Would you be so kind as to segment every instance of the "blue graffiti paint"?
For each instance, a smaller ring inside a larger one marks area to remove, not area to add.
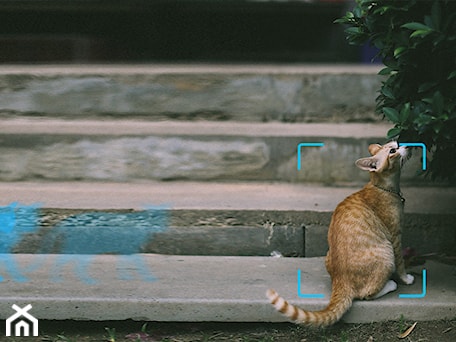
[[[159,206],[148,206],[146,210],[129,213],[108,213],[92,212],[71,216],[57,225],[47,237],[47,246],[43,246],[43,252],[50,252],[55,246],[60,247],[59,253],[76,256],[66,258],[65,263],[73,261],[81,255],[112,254],[118,255],[117,262],[117,277],[121,280],[139,279],[150,282],[157,279],[148,268],[143,257],[135,253],[141,253],[144,246],[152,239],[154,234],[165,231],[168,226],[168,208]],[[88,284],[93,284],[97,281],[89,277],[87,269],[93,259],[83,260],[76,269],[79,279]]]
[[[32,233],[37,230],[38,214],[38,210],[39,204],[34,204],[29,206],[21,205],[16,202],[14,202],[7,206],[0,207],[0,265],[3,265],[4,271],[9,274],[13,281],[18,282],[25,282],[29,280],[24,274],[37,268],[38,266],[36,260],[33,264],[26,267],[20,267],[17,263],[12,253],[14,248],[22,239],[24,234]],[[0,274],[0,282],[4,280]]]
[[[74,255],[62,254],[57,257],[56,262],[52,270],[52,276],[51,281],[55,283],[62,282],[62,271],[65,266],[72,266],[78,279],[83,282],[89,285],[97,284],[97,281],[89,275],[88,270],[95,256],[93,255]]]
[[[23,274],[25,273],[17,264],[13,254],[0,254],[0,271],[3,271],[2,274],[7,273],[13,281],[17,283],[22,283],[30,280]],[[0,274],[0,282],[4,282],[4,277]],[[1,269],[3,265],[3,270]]]
[[[16,244],[20,242],[24,234],[32,233],[38,229],[38,212],[39,204],[36,204],[28,206],[21,205],[15,201],[8,206],[0,207],[0,253],[11,253]]]
[[[9,206],[5,207],[0,207],[0,234],[9,234],[13,232],[15,224],[16,224],[16,218],[15,209],[17,205],[17,203],[13,203]],[[0,241],[0,243],[4,243],[6,241]]]
[[[55,253],[59,254],[49,269],[51,282],[61,282],[64,268],[70,268],[79,280],[89,285],[98,283],[96,279],[90,275],[89,270],[97,254],[119,254],[117,269],[119,279],[123,280],[140,279],[144,281],[153,281],[157,280],[148,268],[141,255],[137,255],[156,233],[165,231],[168,226],[168,208],[161,206],[147,206],[146,210],[129,213],[116,213],[96,212],[74,215],[65,219],[47,232],[41,240],[42,244],[39,249],[40,253]],[[10,206],[0,207],[0,282],[4,281],[1,274],[8,274],[10,279],[16,282],[26,282],[30,280],[25,276],[42,267],[46,259],[43,255],[36,259],[29,265],[19,265],[13,252],[15,247],[22,239],[24,234],[32,233],[40,229],[39,218],[37,213],[38,205],[24,206],[14,202]]]
[[[134,254],[136,255],[125,255],[119,256],[118,266],[118,278],[125,281],[137,279],[147,282],[151,282],[157,280],[150,271],[144,261],[144,258],[140,255]]]
[[[45,243],[41,247],[41,253],[84,254],[129,254],[140,253],[146,243],[148,243],[154,234],[166,231],[168,224],[168,210],[161,207],[149,207],[147,210],[129,213],[120,213],[92,212],[72,216],[64,220],[54,227],[44,238]]]
[[[28,282],[30,279],[25,275],[36,271],[41,267],[45,260],[40,256],[36,256],[30,264],[26,265],[20,265],[16,259],[18,254],[0,254],[0,270],[2,270],[2,264],[3,266],[3,271],[8,274],[11,279],[15,282],[19,283]],[[0,282],[3,282],[3,278],[0,274]]]

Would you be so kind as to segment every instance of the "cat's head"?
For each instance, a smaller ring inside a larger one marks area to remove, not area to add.
[[[368,157],[359,159],[355,162],[356,166],[363,170],[380,173],[388,170],[393,171],[400,170],[408,155],[406,146],[400,146],[396,141],[392,141],[382,146],[378,144],[371,144],[368,149],[372,157]]]

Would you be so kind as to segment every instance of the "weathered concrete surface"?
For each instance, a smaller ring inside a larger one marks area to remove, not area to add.
[[[384,141],[384,135],[391,126],[382,124],[299,124],[265,123],[162,122],[158,123],[138,121],[112,120],[105,121],[97,120],[72,121],[37,119],[15,119],[3,121],[0,127],[0,180],[7,181],[42,179],[57,181],[74,180],[100,180],[115,181],[188,179],[193,180],[267,180],[301,182],[315,182],[327,184],[365,183],[368,177],[367,173],[358,169],[354,164],[354,160],[368,155],[367,146],[371,143]],[[424,182],[417,174],[422,168],[419,150],[407,164],[402,175],[402,182]],[[326,145],[321,148],[300,148],[301,170],[297,170],[298,156],[297,146],[302,142],[322,142]]]
[[[119,217],[115,225],[103,226],[87,226],[82,213],[68,216],[55,226],[37,226],[36,231],[20,234],[17,243],[11,247],[11,252],[18,253],[106,254],[155,253],[175,255],[212,255],[235,256],[267,256],[277,252],[285,256],[313,257],[326,255],[328,249],[327,234],[331,213],[320,213],[317,221],[313,212],[293,212],[296,222],[285,225],[274,224],[275,217],[280,215],[275,212],[253,211],[248,214],[257,216],[257,222],[251,225],[238,226],[218,225],[195,226],[190,222],[185,226],[157,226],[152,219],[139,226],[125,214],[106,211],[96,213],[100,215],[115,215]],[[453,253],[456,242],[456,234],[454,228],[455,215],[406,214],[403,229],[403,246],[412,248],[420,255],[432,253]],[[268,215],[272,222],[263,222],[264,215]],[[180,213],[171,211],[168,215],[178,217]],[[213,220],[219,214],[214,212]]]
[[[412,248],[418,255],[440,253],[454,253],[456,244],[456,233],[454,223],[456,215],[431,215],[416,213],[404,215],[404,222],[402,228],[402,246]],[[310,223],[304,224],[304,237],[305,242],[303,255],[310,257],[325,256],[328,249],[327,236],[329,224],[317,224],[310,221],[305,221]]]
[[[1,148],[2,152],[1,162],[2,166],[2,175],[4,180],[22,180],[32,178],[40,178],[52,180],[75,180],[79,179],[94,180],[114,180],[121,181],[139,179],[208,179],[240,176],[244,173],[248,174],[263,168],[269,159],[269,148],[263,141],[205,141],[201,139],[163,138],[152,137],[107,139],[101,140],[76,137],[67,141],[55,140],[51,143],[34,149],[34,139],[30,140],[28,148]],[[37,141],[43,137],[36,137]],[[22,138],[25,144],[26,139]]]
[[[268,255],[275,250],[286,256],[325,256],[327,249],[326,235],[332,213],[338,202],[357,189],[315,187],[285,184],[205,183],[172,182],[147,184],[51,183],[0,183],[0,214],[14,214],[17,235],[12,236],[13,226],[4,238],[0,239],[0,252],[29,253],[57,253],[82,254],[119,253],[123,254],[140,253],[219,255]],[[403,247],[413,247],[418,254],[435,253],[453,253],[456,243],[454,204],[456,193],[454,188],[404,188],[404,194],[407,199],[403,230]],[[16,202],[27,206],[42,201],[42,206],[35,211],[21,212],[16,209],[8,210],[7,205]],[[70,209],[53,209],[49,208],[74,208]]]
[[[0,205],[4,206],[14,202],[25,204],[41,203],[42,207],[51,208],[86,209],[92,210],[101,209],[142,209],[150,205],[165,205],[172,209],[207,210],[287,210],[331,212],[347,196],[362,187],[330,187],[314,185],[260,182],[197,182],[175,181],[173,182],[148,182],[126,183],[98,182],[0,182]],[[403,194],[406,199],[405,213],[440,214],[453,214],[456,189],[451,187],[402,187]]]
[[[302,228],[298,226],[281,226],[265,225],[261,227],[171,227],[164,232],[157,234],[154,238],[150,239],[148,244],[144,247],[143,252],[148,253],[156,253],[172,255],[213,255],[236,256],[267,256],[274,252],[278,252],[286,256],[304,256],[304,234]]]
[[[13,313],[11,307],[14,303],[21,307],[32,303],[31,313],[38,319],[70,320],[115,320],[178,321],[271,322],[285,321],[283,317],[273,309],[265,297],[265,291],[272,287],[291,302],[309,310],[319,310],[327,304],[331,289],[329,276],[325,271],[323,258],[220,257],[143,255],[134,255],[127,257],[105,255],[93,256],[25,255],[1,255],[0,264],[2,292],[0,296],[0,318],[5,319]],[[435,320],[456,317],[456,275],[452,266],[428,262],[424,266],[413,269],[417,281],[411,286],[400,285],[397,291],[374,301],[355,301],[353,307],[342,319],[347,322],[369,322],[400,319],[401,315],[410,320]],[[397,294],[421,294],[423,290],[421,274],[424,267],[427,271],[426,297],[418,299],[400,299]],[[297,270],[301,270],[300,294],[324,294],[324,299],[303,299],[298,297]],[[13,262],[17,267],[14,273],[11,269]]]
[[[194,119],[201,118],[215,120],[262,121],[268,120],[336,122],[380,120],[373,112],[376,94],[380,86],[379,66],[338,66],[330,65],[306,66],[250,65],[238,66],[216,65],[209,66],[199,65],[192,66],[166,65],[122,66],[68,66],[1,67],[0,72],[0,112],[11,114],[28,114],[48,116],[83,117],[96,115],[139,116],[155,119],[163,118]]]

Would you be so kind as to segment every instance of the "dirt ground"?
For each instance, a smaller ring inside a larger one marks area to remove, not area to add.
[[[144,323],[131,321],[115,322],[102,322],[44,321],[40,322],[40,337],[5,337],[4,329],[0,329],[0,342],[14,342],[18,341],[37,342],[151,342],[155,341],[168,342],[212,341],[253,342],[270,342],[274,341],[283,342],[382,342],[396,341],[419,342],[431,341],[436,342],[456,342],[456,320],[418,322],[409,334],[401,339],[398,336],[412,326],[414,322],[404,320],[365,324],[350,324],[340,323],[325,329],[312,329],[285,323],[278,324],[256,323],[162,323],[152,322]]]

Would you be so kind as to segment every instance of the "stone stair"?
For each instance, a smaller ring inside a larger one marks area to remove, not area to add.
[[[2,124],[0,130],[2,140],[0,181],[20,181],[33,179],[54,181],[77,180],[129,181],[142,180],[172,180],[179,179],[205,181],[220,180],[315,182],[328,185],[363,184],[368,177],[354,166],[353,161],[366,153],[368,143],[384,141],[384,135],[390,126],[373,113],[375,93],[379,86],[378,67],[354,66],[214,66],[180,66],[161,65],[157,66],[131,66],[3,67],[0,71]],[[404,177],[404,181],[419,181],[415,174],[421,169],[418,153]],[[300,149],[300,172],[297,168],[299,142],[316,142],[325,143],[323,149],[307,148]]]
[[[257,310],[266,303],[263,292],[271,284],[292,293],[297,279],[281,278],[283,266],[293,275],[302,260],[285,258],[281,267],[268,255],[319,257],[326,253],[326,231],[332,211],[338,202],[367,182],[367,176],[353,166],[354,160],[366,155],[368,143],[381,142],[390,126],[374,114],[375,92],[379,85],[378,66],[166,65],[90,66],[5,66],[0,69],[0,192],[1,218],[12,224],[0,231],[4,236],[0,269],[3,283],[9,286],[0,298],[1,303],[34,301],[40,318],[97,320],[112,319],[182,320],[275,321],[282,319],[271,311]],[[404,245],[416,248],[419,253],[449,253],[456,239],[453,228],[455,189],[430,185],[416,175],[421,169],[420,153],[416,153],[403,174],[404,194],[407,199]],[[147,294],[149,305],[157,305],[155,311],[141,312],[145,298],[132,288],[147,288],[148,279],[114,279],[119,269],[143,272],[157,267],[152,260],[171,260]],[[189,270],[196,273],[212,263],[229,266],[226,272],[248,264],[258,272],[268,268],[268,277],[255,276],[253,269],[239,285],[223,271],[214,278],[203,272],[190,280],[178,266],[180,260],[190,263]],[[105,283],[94,292],[87,272],[93,258],[97,259],[96,274],[113,267],[113,272],[102,275]],[[363,302],[354,317],[384,320],[398,315],[375,314],[378,307]],[[434,318],[450,317],[445,292],[454,284],[452,275],[448,283],[436,289],[443,315],[432,314]],[[51,260],[58,268],[49,279],[30,261]],[[326,277],[320,268],[321,258],[306,259],[315,277]],[[174,297],[169,295],[173,285],[188,279],[187,290]],[[261,293],[231,301],[253,284]],[[205,298],[192,296],[195,290],[204,290],[206,285],[216,290]],[[52,291],[60,283],[78,290],[62,293]],[[241,301],[250,310],[243,317],[235,313]],[[324,147],[297,147],[304,142],[322,142]],[[125,258],[131,256],[134,266],[115,266]],[[400,311],[412,315],[423,302]],[[126,315],[106,314],[117,311],[127,306]],[[171,308],[167,315],[160,315],[161,306]],[[235,292],[217,292],[232,285]],[[52,308],[61,308],[58,316],[51,314]],[[148,253],[147,262],[142,264],[142,253]],[[1,317],[8,317],[7,310],[1,309]],[[441,267],[437,264],[436,271],[441,279]]]
[[[26,278],[17,278],[23,274],[14,274],[2,283],[2,293],[0,297],[0,318],[10,317],[12,304],[24,307],[32,302],[33,309],[29,312],[40,319],[59,320],[63,319],[93,321],[119,320],[193,322],[209,321],[226,322],[283,322],[283,317],[268,304],[264,294],[268,287],[274,288],[293,303],[311,310],[324,308],[330,296],[330,280],[324,268],[324,258],[288,258],[193,256],[138,254],[130,256],[91,255],[46,255],[10,254],[8,258],[0,254],[0,260],[19,265],[19,269],[27,269]],[[410,269],[417,280],[413,286],[400,285],[397,291],[375,301],[355,301],[353,307],[344,317],[345,322],[370,323],[375,321],[398,320],[403,316],[411,320],[435,320],[454,317],[454,309],[456,302],[456,277],[451,273],[454,267],[431,261],[427,263],[427,287],[423,287],[421,266]],[[414,294],[417,298],[399,298],[399,294]],[[301,277],[297,276],[297,270],[301,270]],[[311,298],[317,294],[324,298]]]
[[[184,120],[211,120],[259,122],[269,121],[306,122],[359,122],[379,121],[379,117],[373,114],[376,94],[381,80],[377,74],[381,67],[377,65],[372,66],[356,65],[223,65],[214,64],[178,65],[156,64],[152,65],[120,65],[12,66],[2,66],[0,73],[2,88],[0,96],[2,113],[78,119],[92,117],[115,118],[143,118],[149,120],[171,119]]]

